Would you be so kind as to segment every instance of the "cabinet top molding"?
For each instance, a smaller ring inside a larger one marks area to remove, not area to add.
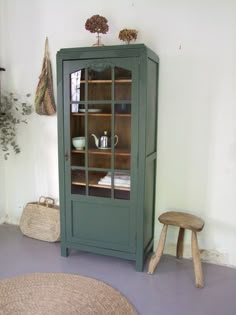
[[[103,46],[95,47],[97,46],[83,47],[61,48],[57,53],[57,57],[63,59],[85,59],[90,58],[90,53],[94,59],[95,54],[98,58],[115,57],[133,57],[137,56],[145,55],[152,59],[156,62],[159,62],[159,58],[157,54],[152,50],[144,44],[124,44],[122,45],[117,45]]]

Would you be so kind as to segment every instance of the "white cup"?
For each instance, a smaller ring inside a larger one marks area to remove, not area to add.
[[[85,145],[85,137],[75,137],[73,138],[72,139],[72,143],[74,147],[78,150],[80,150],[84,149]]]

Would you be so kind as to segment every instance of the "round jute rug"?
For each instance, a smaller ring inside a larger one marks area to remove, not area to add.
[[[107,284],[101,281],[87,277],[78,275],[59,273],[35,273],[2,280],[0,282],[0,315],[55,315],[72,315],[76,314],[87,315],[137,315],[136,311],[126,298],[118,291]]]

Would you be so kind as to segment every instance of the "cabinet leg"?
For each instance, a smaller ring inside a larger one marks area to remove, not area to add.
[[[66,257],[69,255],[69,252],[67,247],[61,245],[61,256]]]
[[[162,229],[162,230],[159,241],[156,252],[151,258],[148,265],[148,271],[146,271],[150,274],[154,274],[153,273],[157,265],[158,264],[163,253],[166,237],[166,236],[168,225],[164,225]]]
[[[144,259],[143,255],[140,255],[140,257],[137,257],[135,263],[135,267],[136,271],[141,272],[143,271],[144,265]]]

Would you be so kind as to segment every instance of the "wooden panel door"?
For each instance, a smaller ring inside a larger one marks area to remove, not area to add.
[[[88,246],[95,246],[128,252],[135,252],[136,217],[135,208],[137,188],[136,170],[137,166],[138,140],[136,134],[138,127],[138,108],[137,104],[138,64],[134,58],[112,58],[104,60],[99,59],[87,60],[64,61],[64,126],[65,130],[64,137],[64,147],[66,159],[65,163],[66,211],[66,234],[67,240]],[[77,147],[73,143],[73,138],[84,138],[85,142],[83,147]]]

